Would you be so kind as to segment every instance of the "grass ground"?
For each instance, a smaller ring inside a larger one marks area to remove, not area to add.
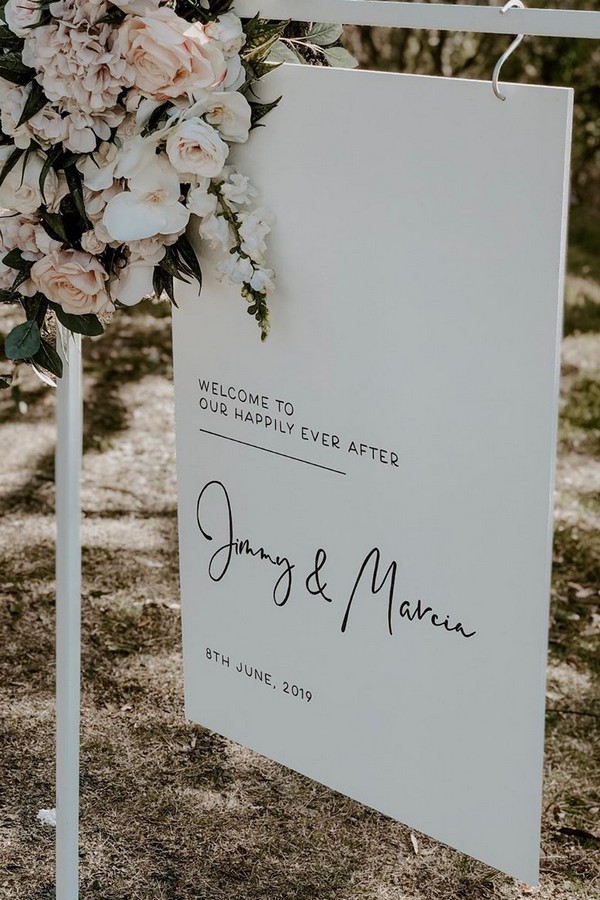
[[[149,306],[119,317],[102,341],[86,344],[86,424],[83,487],[84,524],[81,897],[96,900],[475,900],[530,897],[556,900],[600,898],[600,656],[600,269],[594,261],[598,230],[581,216],[574,223],[563,360],[563,384],[548,692],[548,720],[541,887],[531,889],[251,752],[184,721],[178,595],[173,420],[169,319],[164,305]],[[53,806],[54,432],[54,395],[28,374],[15,395],[1,395],[2,473],[0,484],[1,629],[1,715],[0,897],[10,900],[50,900],[53,896],[53,829],[36,821],[37,810]]]

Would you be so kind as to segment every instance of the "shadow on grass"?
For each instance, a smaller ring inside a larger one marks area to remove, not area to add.
[[[583,298],[580,304],[567,306],[565,310],[564,325],[564,332],[565,336],[580,333],[600,333],[600,304],[589,298]]]
[[[162,302],[143,306],[120,314],[107,328],[105,335],[98,341],[84,341],[84,453],[107,449],[114,438],[128,428],[129,412],[119,395],[121,387],[138,382],[149,375],[160,375],[172,379],[172,349],[170,319],[170,307]],[[0,498],[0,514],[11,512],[50,512],[52,508],[39,493],[40,484],[54,481],[54,449],[39,458],[26,484]],[[36,406],[45,397],[45,389],[23,392],[23,400]],[[11,408],[5,414],[5,421],[16,418],[18,414]]]
[[[600,676],[600,657],[598,653],[598,638],[593,633],[586,637],[585,623],[591,621],[599,606],[600,564],[600,535],[595,532],[587,532],[577,528],[560,527],[556,530],[554,545],[554,568],[553,573],[554,593],[552,607],[550,646],[553,654],[558,660],[577,660],[597,676]]]

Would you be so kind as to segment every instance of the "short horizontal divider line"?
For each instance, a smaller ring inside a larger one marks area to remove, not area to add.
[[[199,428],[200,432],[262,451],[268,453],[282,457],[341,475],[346,476],[346,472],[339,470],[297,457],[254,444],[203,428]]]

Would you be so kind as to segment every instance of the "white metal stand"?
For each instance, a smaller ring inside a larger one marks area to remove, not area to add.
[[[56,577],[57,585],[56,610],[56,727],[57,731],[56,792],[57,819],[56,840],[56,900],[78,900],[80,663],[81,564],[80,511],[80,480],[82,457],[82,408],[81,341],[62,330],[58,341],[65,368],[57,390],[56,509],[57,527]],[[507,15],[500,15],[500,7],[471,6],[440,3],[398,2],[394,0],[236,0],[235,9],[240,16],[251,16],[258,12],[265,18],[298,20],[425,29],[588,38],[600,39],[600,12],[553,9],[514,9]]]
[[[264,18],[327,22],[351,25],[365,25],[433,30],[464,31],[483,33],[535,35],[540,36],[600,39],[600,13],[596,11],[553,9],[511,9],[507,15],[499,14],[505,0],[498,0],[498,6],[459,5],[452,3],[397,2],[399,0],[237,0],[234,7],[237,15],[250,17],[258,13]]]
[[[64,372],[57,388],[56,501],[57,536],[56,545],[56,900],[78,900],[79,838],[80,644],[81,580],[80,489],[83,425],[81,339],[69,336],[59,325],[58,348],[63,360]]]

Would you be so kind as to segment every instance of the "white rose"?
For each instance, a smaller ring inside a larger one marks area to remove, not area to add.
[[[106,249],[106,242],[101,239],[95,228],[84,233],[81,238],[81,245],[84,251],[96,257]]]
[[[31,270],[31,278],[39,291],[51,301],[61,305],[66,313],[77,315],[112,311],[113,307],[107,291],[107,274],[99,261],[90,254],[74,250],[62,250],[51,253],[35,263]]]
[[[135,86],[144,96],[160,100],[167,100],[190,94],[199,89],[218,87],[225,78],[227,67],[220,46],[206,35],[201,24],[190,24],[178,16],[171,8],[161,7],[144,16],[128,16],[119,28],[119,46],[134,74]]]
[[[220,175],[222,171],[230,149],[212,126],[199,118],[193,118],[182,122],[170,131],[167,139],[166,150],[173,167],[181,174],[190,174],[203,176],[211,178]]]
[[[31,28],[40,22],[42,11],[42,4],[37,0],[8,0],[4,9],[4,20],[9,29],[18,37],[25,38],[31,32]]]
[[[214,40],[219,41],[226,60],[240,51],[246,42],[246,37],[243,30],[242,23],[239,17],[233,13],[229,12],[222,15],[205,26],[205,32]]]
[[[251,107],[245,97],[239,92],[215,92],[209,95],[202,101],[198,110],[199,115],[204,114],[205,120],[216,128],[225,141],[229,141],[243,143],[247,141],[251,124]]]

